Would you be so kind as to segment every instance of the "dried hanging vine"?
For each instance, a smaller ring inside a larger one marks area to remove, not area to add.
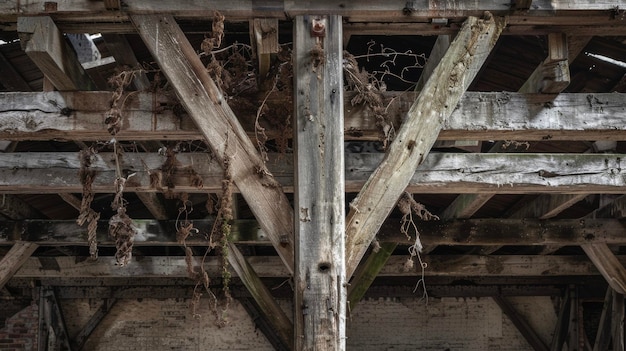
[[[412,195],[405,190],[398,201],[397,206],[403,215],[401,221],[401,226],[400,231],[406,236],[408,240],[412,240],[411,233],[415,235],[414,243],[409,248],[409,257],[404,265],[404,269],[409,272],[414,266],[414,257],[418,259],[421,271],[421,277],[414,288],[414,292],[418,289],[420,285],[424,285],[423,296],[426,300],[428,296],[425,286],[425,271],[427,264],[422,260],[421,255],[423,247],[418,229],[413,217],[414,215],[421,220],[425,221],[434,220],[439,220],[439,217],[428,211],[423,204],[416,202]]]
[[[79,215],[77,219],[77,225],[82,226],[86,223],[88,223],[88,240],[90,257],[95,260],[98,256],[97,239],[97,225],[100,218],[100,213],[95,211],[91,207],[94,197],[92,186],[96,174],[95,170],[91,169],[92,157],[94,157],[96,153],[95,149],[89,148],[80,151],[79,156],[81,167],[79,171],[79,178],[83,188],[82,194],[82,198]]]
[[[126,202],[123,197],[124,186],[127,180],[135,174],[131,174],[126,178],[122,176],[120,164],[122,156],[122,149],[114,139],[113,143],[116,167],[116,178],[114,183],[115,191],[115,195],[111,205],[116,214],[111,217],[109,221],[109,235],[115,239],[116,251],[115,257],[118,265],[124,266],[130,263],[132,256],[132,250],[134,239],[137,229],[134,225],[131,218],[127,215]]]

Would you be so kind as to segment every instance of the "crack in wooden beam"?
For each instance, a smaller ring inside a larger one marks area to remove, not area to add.
[[[591,94],[583,93],[566,93],[558,95],[512,93],[506,92],[466,92],[442,127],[438,140],[568,140],[621,140],[626,130],[626,105],[624,94],[608,93]],[[48,140],[53,139],[82,140],[102,140],[110,137],[102,122],[110,107],[111,92],[48,92],[26,93],[0,93],[0,140]],[[122,123],[123,129],[115,136],[119,140],[187,140],[202,139],[203,135],[188,115],[177,116],[171,109],[178,101],[158,94],[136,92],[125,96]],[[347,93],[344,98],[345,140],[377,140],[379,134],[372,112],[362,106],[351,106],[349,102],[354,93]],[[403,117],[416,97],[416,93],[387,92],[384,99],[394,101],[387,109],[395,127],[400,129]],[[239,120],[249,136],[253,136],[255,116],[241,113]],[[266,132],[270,138],[275,138],[280,132],[267,125]]]
[[[549,193],[590,194],[623,194],[626,187],[626,179],[621,176],[625,171],[619,166],[626,155],[620,154],[479,154],[431,153],[420,167],[412,173],[406,190],[415,193],[446,193],[453,194],[474,193],[497,194]],[[0,154],[0,193],[80,193],[83,189],[76,175],[80,167],[77,153],[31,153]],[[174,172],[172,179],[174,186],[170,191],[200,193],[220,191],[223,172],[221,165],[204,153],[181,153],[176,155],[181,167]],[[158,192],[166,190],[166,185],[162,184],[162,189],[156,189],[150,180],[150,170],[157,170],[163,163],[164,158],[156,153],[126,153],[122,165],[124,170],[136,174],[126,183],[125,191],[144,192]],[[363,153],[346,155],[346,192],[357,192],[383,158],[382,154]],[[100,153],[94,157],[92,167],[97,173],[93,185],[94,192],[114,193],[115,165],[111,153]],[[287,193],[293,191],[293,164],[284,161],[284,156],[269,154],[268,169]],[[203,180],[203,187],[199,188],[190,182],[185,166],[191,166]],[[234,189],[243,193],[242,184],[236,183],[240,188]]]
[[[233,181],[241,191],[243,196],[290,272],[294,270],[294,245],[293,210],[279,184],[266,169],[264,161],[248,137],[199,58],[172,15],[133,15],[132,20],[144,42],[157,61],[161,69],[174,88],[179,98],[202,133],[206,141],[211,147],[214,155],[224,167],[228,164],[228,170]]]

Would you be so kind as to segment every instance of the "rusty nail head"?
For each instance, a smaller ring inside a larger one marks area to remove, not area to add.
[[[325,21],[326,20],[317,18],[312,20],[311,35],[311,36],[316,37],[324,37],[325,35]]]

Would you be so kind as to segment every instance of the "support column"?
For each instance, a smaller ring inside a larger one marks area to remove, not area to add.
[[[345,200],[343,130],[342,25],[341,16],[297,16],[294,23],[294,90],[296,170],[295,175],[296,248],[295,263],[295,350],[345,350],[345,338],[346,288],[345,283],[345,241],[344,237],[345,219]]]

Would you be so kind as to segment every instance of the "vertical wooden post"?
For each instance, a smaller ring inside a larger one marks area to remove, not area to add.
[[[625,312],[624,299],[624,295],[621,294],[614,291],[613,293],[612,312],[612,319],[613,351],[625,351],[624,342],[624,318]]]
[[[345,274],[345,241],[344,237],[345,215],[343,132],[342,23],[341,16],[297,16],[294,25],[294,84],[296,152],[295,193],[296,229],[295,280],[296,284],[295,301],[295,350],[343,350],[345,346],[345,323],[346,301]]]

